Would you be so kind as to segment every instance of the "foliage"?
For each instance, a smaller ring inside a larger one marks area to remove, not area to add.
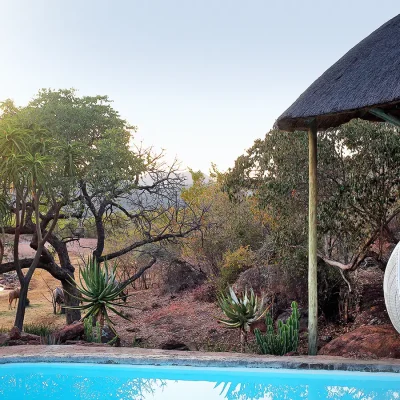
[[[95,326],[93,326],[93,322],[92,318],[85,318],[84,321],[84,337],[87,342],[101,343],[101,331],[100,322],[98,321],[97,320]]]
[[[255,257],[249,245],[245,246],[240,246],[237,250],[233,251],[228,250],[223,256],[223,262],[220,274],[221,274],[220,283],[223,289],[228,285],[234,283],[237,279],[240,273],[253,266],[254,261]]]
[[[259,310],[259,306],[257,297],[251,289],[248,297],[247,289],[242,297],[237,297],[232,288],[229,286],[229,294],[220,293],[217,299],[219,306],[227,319],[221,319],[217,320],[229,328],[237,328],[248,333],[250,330],[250,324],[255,320]]]
[[[93,318],[99,322],[101,329],[104,325],[104,321],[107,321],[111,329],[115,332],[112,326],[114,325],[109,316],[109,311],[113,312],[123,318],[127,319],[124,314],[117,310],[115,306],[130,307],[122,303],[121,296],[126,286],[119,283],[117,279],[117,265],[116,263],[110,268],[107,261],[100,263],[95,259],[89,258],[83,267],[79,270],[79,280],[76,284],[77,289],[81,295],[80,300],[83,304],[75,307],[86,312],[84,319],[89,319],[91,322]]]
[[[274,332],[274,324],[271,315],[268,313],[266,317],[266,325],[267,331],[263,336],[259,329],[255,329],[255,335],[257,343],[261,353],[264,354],[283,355],[289,352],[296,351],[298,346],[299,332],[299,316],[298,307],[296,302],[292,302],[291,309],[292,307],[292,312],[286,323],[284,323],[279,319],[278,324],[277,333]]]
[[[30,323],[24,325],[24,332],[27,333],[32,334],[43,337],[47,337],[53,334],[53,332],[54,328],[48,324],[44,323]]]
[[[388,124],[354,120],[347,124],[318,134],[318,236],[319,274],[324,274],[324,288],[328,290],[321,299],[335,295],[337,282],[365,262],[373,262],[383,268],[384,262],[382,248],[384,241],[397,242],[391,223],[400,214],[400,150],[399,129]],[[308,143],[306,131],[292,133],[272,130],[262,139],[256,140],[252,147],[235,161],[235,166],[224,177],[224,189],[231,199],[239,203],[248,198],[252,199],[260,210],[265,211],[268,228],[268,239],[272,245],[269,262],[280,266],[294,283],[307,281],[307,265]],[[321,268],[332,265],[335,269],[332,273],[325,273]],[[346,289],[347,283],[342,279],[342,284]]]
[[[42,335],[40,338],[40,344],[43,345],[59,345],[60,343],[60,341],[58,337],[53,334],[49,334],[45,335]]]
[[[184,205],[178,195],[186,179],[180,174],[178,162],[168,166],[163,159],[163,154],[156,154],[152,150],[135,146],[132,135],[137,129],[119,116],[107,96],[78,96],[75,90],[44,90],[40,91],[27,106],[18,108],[9,99],[2,104],[0,112],[0,198],[6,197],[7,207],[1,207],[2,212],[8,209],[14,214],[11,222],[4,225],[5,232],[14,235],[14,242],[18,244],[19,231],[32,235],[31,247],[38,248],[38,257],[0,264],[0,273],[11,268],[22,270],[17,275],[23,280],[22,272],[26,267],[31,269],[23,286],[27,287],[29,279],[36,267],[45,268],[56,278],[60,280],[67,294],[65,300],[67,305],[76,305],[78,294],[72,286],[74,271],[66,244],[79,239],[74,233],[76,226],[83,227],[98,241],[92,255],[98,262],[114,259],[134,251],[147,253],[146,244],[179,240],[199,228],[203,211]],[[79,309],[71,307],[66,311],[67,323],[80,319]],[[106,243],[112,235],[121,235],[126,239],[116,247]],[[133,275],[138,279],[145,269],[154,265],[153,260]],[[49,247],[44,247],[41,237],[48,243]],[[56,252],[58,257],[54,257],[52,251]]]
[[[249,254],[262,246],[265,233],[264,219],[255,210],[250,200],[245,198],[241,202],[233,203],[229,200],[229,196],[221,190],[224,174],[218,172],[214,166],[210,178],[206,179],[204,173],[192,171],[193,185],[182,191],[182,197],[186,203],[195,208],[201,209],[206,208],[208,212],[203,216],[201,230],[184,241],[185,246],[182,255],[195,265],[199,265],[211,276],[219,276],[223,268],[224,256],[233,259],[234,255],[230,257],[229,254],[234,253],[240,248],[248,247]],[[232,279],[227,279],[230,284]],[[242,251],[240,250],[238,256]]]

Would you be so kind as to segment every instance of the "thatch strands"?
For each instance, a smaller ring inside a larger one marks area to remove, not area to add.
[[[320,77],[278,118],[276,125],[279,129],[291,131],[308,129],[311,120],[315,119],[319,130],[337,126],[347,122],[353,118],[361,118],[373,120],[383,120],[378,115],[370,113],[370,108],[376,108],[400,119],[400,16],[399,14],[368,36],[349,51]]]

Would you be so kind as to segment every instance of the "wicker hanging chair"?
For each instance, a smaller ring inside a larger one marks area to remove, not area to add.
[[[396,330],[400,333],[400,241],[396,246],[391,255],[387,264],[385,272],[384,281],[384,292],[385,302],[388,314],[392,323]]]

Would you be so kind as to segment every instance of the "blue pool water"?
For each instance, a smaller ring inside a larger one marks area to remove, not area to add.
[[[371,400],[400,399],[400,375],[385,373],[364,373],[329,371],[317,371],[269,369],[231,368],[168,367],[114,365],[26,363],[0,365],[0,400],[49,399],[80,399],[84,400],[107,399],[130,399],[145,400],[152,399],[175,400],[185,399],[192,400],[202,399],[206,400],[223,399],[251,400],[300,399],[346,399]]]

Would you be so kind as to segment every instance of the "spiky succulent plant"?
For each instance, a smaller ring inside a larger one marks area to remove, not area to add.
[[[258,299],[251,288],[249,295],[247,289],[246,290],[242,297],[236,295],[230,286],[228,295],[221,293],[218,297],[218,305],[227,318],[225,319],[218,319],[219,322],[225,325],[229,328],[238,328],[245,332],[249,332],[251,323],[256,320],[259,308]]]
[[[111,311],[123,318],[127,319],[125,315],[116,309],[116,306],[123,307],[130,307],[121,303],[122,298],[127,295],[123,292],[126,286],[119,283],[117,279],[117,264],[110,267],[106,260],[101,264],[94,259],[90,258],[79,271],[79,279],[76,283],[76,287],[80,295],[80,300],[83,304],[72,308],[79,309],[86,312],[84,319],[92,317],[100,322],[100,326],[104,326],[104,321],[108,321],[107,322],[113,331],[113,323],[110,318],[108,312]]]

